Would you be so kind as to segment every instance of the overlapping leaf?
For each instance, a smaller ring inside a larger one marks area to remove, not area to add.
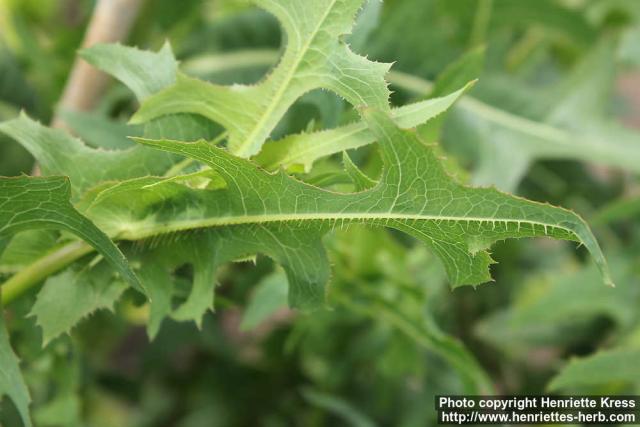
[[[73,208],[69,201],[71,190],[69,180],[61,177],[42,178],[18,177],[16,178],[0,178],[0,239],[4,239],[21,231],[33,229],[63,229],[75,234],[88,242],[98,250],[131,285],[139,287],[139,283],[122,254],[106,235]],[[7,393],[16,404],[26,426],[31,426],[28,414],[29,395],[20,373],[17,359],[11,350],[3,319],[0,312],[0,396]]]
[[[177,83],[146,101],[134,117],[133,122],[144,122],[167,114],[184,113],[200,114],[224,126],[229,132],[229,149],[235,155],[246,157],[256,154],[290,106],[303,94],[317,88],[328,89],[343,97],[355,106],[371,106],[381,109],[388,109],[388,90],[384,78],[389,66],[372,62],[353,53],[340,38],[351,30],[355,15],[362,4],[363,0],[323,0],[311,2],[303,0],[255,0],[256,4],[278,17],[287,36],[286,48],[278,65],[264,81],[254,86],[220,86],[184,76],[178,76]]]
[[[311,133],[294,134],[277,141],[266,144],[263,149],[255,158],[255,162],[268,169],[275,169],[280,166],[296,169],[301,166],[305,171],[309,171],[316,160],[342,151],[358,148],[375,142],[375,136],[364,121],[355,123],[327,130]],[[421,125],[446,111],[472,84],[468,84],[462,88],[446,96],[415,103],[394,109],[390,112],[395,122],[400,127],[406,129]]]
[[[367,112],[368,123],[381,144],[385,171],[379,183],[372,189],[355,194],[341,194],[319,189],[291,178],[283,172],[272,174],[262,171],[253,165],[203,141],[192,143],[137,139],[140,143],[192,157],[212,167],[226,182],[226,188],[212,191],[191,189],[172,181],[162,183],[153,178],[135,180],[105,189],[84,202],[85,212],[114,237],[136,240],[168,233],[207,228],[215,240],[222,240],[229,258],[260,252],[272,256],[285,266],[290,284],[290,302],[297,307],[314,307],[323,301],[323,286],[328,276],[328,268],[320,239],[330,229],[354,223],[395,228],[412,235],[426,243],[441,259],[453,286],[476,285],[490,280],[489,267],[492,261],[486,249],[495,241],[508,238],[545,236],[581,242],[589,249],[606,282],[610,282],[605,260],[587,224],[572,212],[506,195],[495,190],[466,188],[454,182],[446,175],[432,149],[422,144],[412,132],[400,130],[383,112]]]
[[[76,211],[69,201],[71,190],[69,180],[62,177],[36,178],[31,177],[0,178],[0,237],[10,236],[18,232],[31,229],[64,229],[80,237],[91,245],[104,256],[131,285],[139,287],[137,279],[131,270],[123,255],[110,239],[89,220]]]
[[[165,172],[174,162],[171,155],[159,155],[155,153],[149,155],[150,150],[138,146],[129,148],[125,150],[104,150],[88,147],[80,140],[72,137],[63,131],[46,127],[32,120],[25,114],[21,114],[19,118],[0,123],[0,131],[12,137],[28,149],[38,162],[43,175],[65,175],[69,177],[75,198],[94,185],[102,181],[124,179],[153,174],[157,175]]]
[[[125,284],[113,277],[112,272],[104,262],[93,268],[90,266],[80,271],[68,269],[54,276],[49,277],[39,293],[30,314],[36,318],[36,323],[43,329],[43,344],[45,345],[58,336],[64,333],[68,333],[74,325],[90,314],[101,309],[112,309],[115,302],[126,288]]]

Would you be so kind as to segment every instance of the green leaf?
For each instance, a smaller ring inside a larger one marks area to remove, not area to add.
[[[119,80],[132,90],[138,99],[142,101],[163,89],[175,83],[177,73],[178,63],[174,57],[169,43],[165,43],[161,50],[156,53],[141,50],[116,44],[97,44],[80,51],[79,55],[85,60],[99,69],[106,72]]]
[[[345,170],[348,175],[354,184],[356,191],[362,191],[374,187],[376,183],[375,181],[371,179],[358,168],[353,162],[347,153],[343,151],[343,162]]]
[[[67,125],[72,129],[74,133],[88,145],[95,148],[103,148],[109,150],[114,150],[131,148],[133,144],[128,138],[128,136],[142,136],[142,130],[140,127],[132,126],[117,122],[109,119],[96,113],[79,112],[68,110],[64,110],[57,112]]]
[[[7,241],[4,252],[0,251],[0,273],[15,273],[28,266],[33,260],[44,256],[51,248],[55,246],[59,237],[58,232],[51,230],[30,230],[21,232],[20,238],[16,238],[6,237]]]
[[[605,317],[612,320],[623,330],[633,324],[637,309],[635,301],[635,285],[637,280],[633,268],[636,261],[632,258],[613,254],[610,258],[616,284],[616,288],[601,287],[601,278],[596,268],[590,267],[567,273],[556,273],[531,279],[523,286],[507,308],[495,311],[476,325],[476,332],[479,337],[506,352],[528,354],[532,347],[543,345],[556,345],[568,342],[567,330],[573,331],[573,335],[578,336],[576,326],[583,325],[585,321]]]
[[[89,220],[76,211],[69,201],[71,190],[69,179],[62,177],[38,178],[34,177],[17,177],[15,178],[0,178],[0,233],[0,237],[9,236],[21,231],[33,229],[61,229],[69,231],[86,241],[105,257],[123,277],[127,281],[134,287],[140,288],[138,281],[120,250],[112,243],[110,239]]]
[[[302,392],[303,397],[311,404],[334,414],[340,418],[348,425],[354,427],[374,427],[377,425],[368,418],[365,414],[353,407],[350,403],[339,397],[317,391],[312,389],[306,388]]]
[[[167,114],[184,113],[200,114],[224,126],[229,132],[229,147],[231,152],[241,157],[249,157],[259,152],[263,144],[290,106],[305,93],[318,88],[328,89],[338,94],[355,106],[371,106],[387,110],[389,93],[384,77],[389,68],[387,64],[374,63],[353,53],[340,38],[351,30],[356,13],[364,0],[321,0],[310,3],[304,0],[255,0],[256,4],[276,16],[281,23],[287,37],[287,44],[279,63],[264,81],[254,86],[222,86],[179,75],[177,83],[146,101],[132,119],[133,123],[141,123]]]
[[[407,249],[388,233],[381,233],[377,230],[357,227],[342,231],[337,231],[332,242],[332,262],[336,267],[329,293],[329,302],[332,306],[365,316],[375,324],[390,328],[394,337],[404,336],[416,349],[421,348],[439,356],[455,370],[461,380],[462,390],[467,394],[488,394],[494,389],[491,380],[478,361],[460,340],[444,332],[438,325],[434,315],[444,298],[448,299],[451,292],[447,292],[445,272],[438,263],[437,259],[420,246]],[[374,325],[368,330],[376,330]]]
[[[3,312],[0,310],[0,397],[5,395],[9,396],[14,403],[21,417],[25,427],[31,427],[32,425],[29,413],[30,396],[19,367],[19,361],[11,348],[9,337],[5,324]]]
[[[80,56],[97,68],[113,76],[127,86],[136,96],[140,102],[168,87],[176,82],[178,70],[177,63],[170,46],[167,42],[159,52],[142,51],[138,49],[117,44],[97,44],[81,51]],[[144,136],[150,138],[164,138],[191,141],[201,138],[213,139],[220,131],[219,127],[204,117],[186,114],[177,114],[164,117],[151,121],[144,126]],[[135,135],[131,133],[126,136]]]
[[[46,127],[30,119],[24,112],[19,118],[0,123],[0,131],[15,139],[27,149],[36,159],[41,169],[43,175],[63,175],[68,176],[71,182],[73,197],[77,198],[83,192],[102,181],[125,179],[139,176],[163,174],[174,162],[175,157],[164,153],[159,153],[139,146],[135,146],[125,150],[110,151],[91,148],[78,139],[72,137],[63,131]]]
[[[72,328],[83,319],[99,309],[112,309],[114,304],[119,298],[126,288],[125,284],[114,277],[107,263],[103,262],[94,267],[88,266],[79,271],[68,269],[54,276],[49,277],[38,294],[30,314],[36,318],[36,323],[43,329],[43,346],[47,345],[53,339],[64,333],[69,333]]]
[[[363,120],[355,123],[336,128],[308,134],[296,134],[266,144],[260,154],[256,156],[255,161],[262,166],[268,169],[275,169],[280,166],[289,168],[300,165],[308,172],[316,160],[346,150],[358,148],[375,142],[376,137]],[[400,128],[407,129],[420,125],[440,115],[453,105],[458,98],[473,85],[473,81],[457,91],[442,97],[419,102],[394,109],[391,113],[394,121]]]
[[[244,312],[240,327],[241,331],[249,331],[254,329],[280,309],[286,308],[287,304],[287,290],[288,286],[286,276],[283,271],[276,271],[263,279],[255,288],[248,304]]]
[[[638,361],[640,357],[640,348],[621,348],[612,350],[602,351],[590,356],[572,359],[564,369],[552,379],[548,387],[549,391],[566,390],[573,390],[585,387],[601,386],[614,383],[637,384],[637,380],[640,376],[640,365]]]
[[[477,150],[477,163],[473,181],[477,185],[495,185],[504,190],[514,190],[534,161],[546,159],[568,159],[615,167],[634,172],[640,172],[640,133],[619,124],[605,114],[604,107],[610,103],[610,92],[613,79],[613,43],[603,42],[596,46],[561,84],[552,86],[534,98],[530,96],[517,100],[518,104],[535,113],[515,111],[470,97],[463,98],[448,117],[445,129],[445,143],[449,141],[456,144],[467,142],[470,149]],[[503,103],[515,90],[509,91],[504,77],[496,81],[502,92],[495,94],[497,89],[493,87],[482,90],[487,96],[492,95]]]
[[[150,338],[154,338],[157,334],[164,318],[170,314],[175,319],[181,321],[193,320],[201,328],[203,315],[214,307],[214,300],[215,274],[220,263],[231,259],[235,256],[234,246],[231,242],[227,247],[220,247],[221,240],[211,233],[206,231],[187,239],[182,239],[163,241],[162,235],[158,241],[151,241],[151,248],[138,256],[141,267],[139,273],[141,280],[148,292],[151,303],[151,308],[149,324],[147,329]],[[191,289],[186,300],[176,308],[172,309],[172,299],[174,295],[174,279],[173,274],[176,269],[185,265],[192,265],[194,274]]]
[[[447,176],[431,148],[423,144],[413,132],[400,130],[383,112],[367,112],[366,116],[372,130],[379,140],[385,168],[380,182],[370,190],[353,194],[341,194],[317,188],[293,179],[282,172],[271,174],[206,142],[186,143],[137,139],[142,144],[185,155],[211,166],[228,183],[226,188],[213,191],[191,189],[173,182],[151,186],[153,179],[131,181],[100,192],[84,211],[114,237],[135,240],[163,234],[208,227],[226,244],[237,244],[247,254],[259,252],[272,256],[284,265],[290,284],[289,301],[297,307],[313,307],[323,301],[323,287],[329,275],[320,237],[333,228],[356,224],[389,227],[408,233],[427,244],[441,259],[453,286],[476,285],[490,280],[489,265],[493,262],[486,250],[494,241],[511,238],[544,236],[581,242],[591,253],[607,284],[611,282],[605,260],[595,239],[585,222],[570,211],[513,197],[491,189],[474,189],[461,186]]]

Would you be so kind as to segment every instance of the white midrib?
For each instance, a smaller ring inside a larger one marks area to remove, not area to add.
[[[269,118],[280,102],[293,77],[297,71],[298,67],[315,38],[335,5],[337,0],[333,0],[326,10],[322,17],[295,59],[293,64],[290,69],[266,109],[247,137],[234,154],[241,156],[251,149],[254,140],[260,132]]]
[[[168,233],[204,228],[238,225],[263,224],[282,222],[333,221],[354,222],[358,221],[365,222],[378,220],[427,221],[433,221],[440,222],[444,221],[488,223],[513,223],[518,224],[518,230],[522,224],[544,227],[546,236],[549,228],[563,230],[582,240],[577,232],[567,227],[541,221],[525,220],[506,218],[449,216],[413,214],[398,214],[383,212],[380,213],[322,213],[288,214],[248,215],[215,217],[197,220],[174,221],[168,224],[157,223],[146,226],[139,223],[135,223],[125,229],[121,228],[116,237],[123,240],[137,240]]]

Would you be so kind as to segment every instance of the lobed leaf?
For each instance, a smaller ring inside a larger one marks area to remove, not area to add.
[[[33,155],[40,166],[43,175],[64,175],[69,177],[74,199],[93,186],[101,182],[111,180],[118,180],[153,174],[163,174],[174,162],[174,157],[165,153],[157,153],[139,146],[132,147],[128,149],[111,151],[88,147],[80,140],[72,137],[63,131],[46,127],[29,118],[26,114],[22,113],[18,118],[0,123],[0,131],[15,139],[21,144]]]
[[[308,134],[296,134],[288,136],[280,140],[267,143],[255,159],[258,164],[268,169],[275,169],[281,166],[291,168],[300,165],[308,172],[316,160],[343,151],[358,148],[376,141],[376,137],[364,121],[354,123],[336,128]],[[407,129],[420,125],[440,115],[453,105],[473,84],[472,81],[460,89],[448,95],[441,97],[415,103],[394,109],[390,112],[394,121],[400,128]]]
[[[118,44],[97,44],[80,51],[80,56],[95,67],[116,78],[129,88],[140,102],[168,87],[176,82],[178,71],[178,62],[175,58],[169,44],[165,44],[158,52],[144,51],[139,49]],[[191,141],[201,138],[213,139],[220,131],[218,126],[203,117],[189,114],[174,114],[153,120],[145,124],[143,133],[146,138],[166,138]],[[133,131],[127,136],[133,136]]]
[[[97,44],[82,50],[78,53],[82,58],[97,68],[106,72],[119,80],[132,90],[138,99],[142,101],[163,89],[175,83],[177,74],[178,64],[174,56],[169,43],[165,43],[159,52],[150,52],[116,44]]]
[[[318,88],[328,89],[343,97],[355,106],[371,106],[387,110],[389,93],[384,77],[390,65],[371,62],[353,53],[340,38],[351,30],[356,13],[364,0],[321,0],[310,3],[304,0],[255,0],[256,4],[276,16],[280,22],[287,37],[287,44],[279,63],[267,78],[256,86],[222,86],[179,75],[176,84],[168,88],[146,101],[132,119],[132,123],[141,123],[167,114],[184,113],[200,114],[224,126],[229,132],[229,148],[233,154],[243,157],[249,157],[258,153],[267,138],[292,104],[305,93]]]
[[[120,297],[126,288],[124,283],[115,279],[104,262],[93,268],[89,267],[80,271],[68,269],[54,276],[49,277],[40,291],[29,315],[36,318],[36,323],[43,329],[43,345],[46,346],[49,342],[63,333],[67,333],[81,320],[96,311],[102,309],[112,309],[114,304]]]
[[[367,111],[364,116],[380,142],[385,167],[383,176],[375,187],[359,193],[343,194],[320,189],[293,179],[281,171],[271,174],[204,141],[184,143],[174,141],[135,139],[142,144],[185,155],[209,165],[226,181],[227,187],[211,191],[188,188],[175,182],[149,186],[160,181],[153,178],[130,181],[105,189],[86,204],[85,212],[113,236],[122,239],[138,240],[167,233],[209,228],[215,239],[222,239],[226,250],[238,244],[231,259],[258,252],[272,256],[284,265],[290,284],[290,304],[300,307],[314,307],[323,301],[323,289],[329,270],[320,238],[331,229],[357,223],[398,229],[420,239],[435,252],[443,263],[453,286],[476,285],[490,280],[489,265],[493,262],[486,250],[494,241],[511,238],[544,236],[580,242],[590,251],[605,281],[611,283],[606,262],[594,237],[585,222],[575,214],[563,209],[510,196],[493,189],[467,188],[456,183],[445,173],[432,148],[425,146],[413,132],[400,130],[384,112]]]

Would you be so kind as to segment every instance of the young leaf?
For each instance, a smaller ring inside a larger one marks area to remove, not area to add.
[[[110,239],[89,220],[76,211],[69,201],[71,190],[69,179],[61,177],[37,178],[33,177],[17,177],[13,178],[0,178],[0,237],[9,236],[21,231],[32,229],[64,229],[80,237],[100,252],[131,285],[139,288],[139,283],[123,255]]]
[[[283,263],[290,282],[290,302],[295,306],[314,306],[322,301],[322,288],[328,276],[328,267],[319,238],[332,228],[353,223],[394,228],[412,235],[427,244],[441,258],[453,286],[476,285],[490,280],[489,267],[492,261],[486,249],[495,241],[510,238],[544,236],[581,242],[590,251],[606,282],[611,283],[606,262],[594,237],[584,221],[570,211],[513,197],[491,189],[464,188],[447,176],[431,148],[424,145],[413,132],[400,130],[384,112],[368,112],[365,117],[380,142],[385,169],[380,182],[370,190],[353,194],[341,194],[319,189],[291,178],[282,172],[271,174],[258,169],[251,163],[205,142],[187,143],[138,139],[139,143],[188,156],[208,164],[227,182],[227,188],[211,191],[190,189],[173,183],[149,187],[140,180],[105,190],[86,209],[86,213],[115,237],[135,240],[166,233],[210,227],[225,244],[239,245],[248,254],[258,252],[269,254]]]
[[[36,323],[43,329],[43,345],[46,346],[49,342],[63,333],[67,333],[80,321],[94,312],[101,309],[111,309],[126,288],[125,283],[115,280],[107,263],[102,262],[96,267],[88,267],[80,271],[68,269],[54,276],[49,277],[40,291],[29,315],[36,317]]]
[[[287,44],[280,62],[268,77],[258,85],[249,87],[237,85],[228,87],[217,85],[180,75],[176,84],[147,100],[133,118],[131,122],[140,123],[168,114],[183,113],[200,114],[224,126],[229,132],[229,147],[231,152],[241,157],[249,157],[259,152],[263,144],[288,109],[300,96],[314,89],[323,88],[337,93],[355,106],[371,106],[387,110],[389,93],[384,77],[390,65],[371,62],[353,53],[340,38],[351,30],[356,13],[364,0],[319,0],[311,3],[305,0],[255,0],[256,4],[276,16],[281,23],[286,34]]]

